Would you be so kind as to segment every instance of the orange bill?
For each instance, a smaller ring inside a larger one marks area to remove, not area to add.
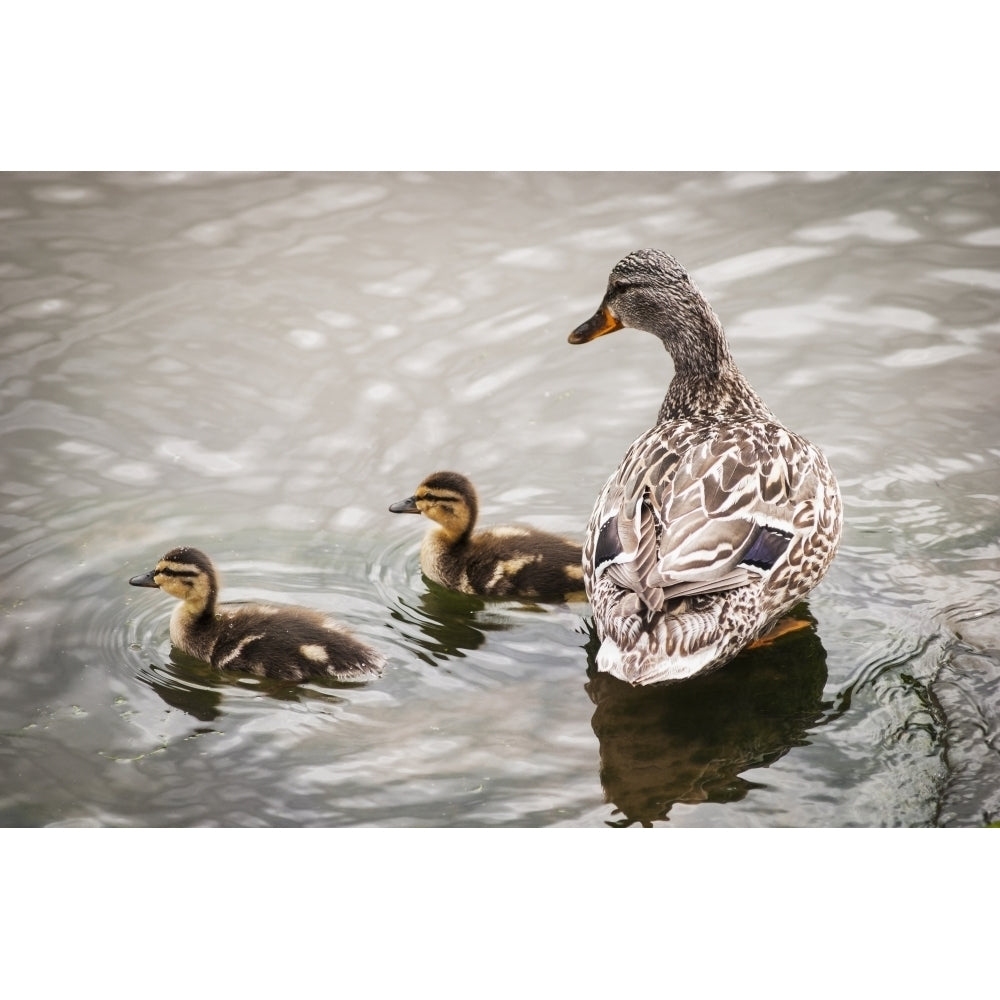
[[[603,302],[597,312],[588,320],[576,328],[570,335],[568,339],[571,344],[579,344],[586,343],[606,334],[622,329],[622,324]]]

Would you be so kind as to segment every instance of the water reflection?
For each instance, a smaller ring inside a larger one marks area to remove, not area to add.
[[[324,678],[312,678],[308,684],[302,684],[229,672],[222,672],[172,646],[168,663],[163,667],[151,662],[138,672],[138,679],[152,689],[170,707],[178,709],[202,722],[215,722],[223,713],[222,703],[227,690],[234,688],[251,689],[272,699],[289,702],[318,697],[334,703],[345,703],[345,699],[333,693],[339,687],[356,690],[360,685],[342,685]]]
[[[807,732],[822,716],[822,696],[827,677],[826,654],[812,619],[803,605],[794,614],[811,621],[811,626],[776,641],[773,645],[746,651],[724,669],[680,683],[636,689],[595,669],[596,640],[588,644],[589,680],[585,688],[596,707],[591,722],[600,744],[601,781],[606,797],[624,817],[608,825],[625,826],[666,820],[674,803],[731,802],[741,799],[757,785],[739,775],[748,768],[770,765],[793,747],[807,743]]]
[[[169,667],[163,667],[151,662],[138,672],[138,679],[155,691],[166,704],[183,712],[202,722],[212,722],[220,716],[221,693],[217,689],[211,667],[175,649],[171,651]]]
[[[426,590],[417,594],[399,597],[390,613],[391,617],[405,626],[416,625],[423,637],[414,635],[411,628],[402,629],[406,634],[408,646],[416,656],[430,664],[442,659],[459,657],[482,646],[488,632],[503,631],[510,628],[509,622],[497,615],[491,617],[490,604],[476,596],[450,591],[425,578]]]

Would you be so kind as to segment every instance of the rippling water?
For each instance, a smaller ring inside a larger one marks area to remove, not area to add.
[[[841,826],[979,825],[1000,819],[1000,589],[1000,406],[1000,182],[997,175],[654,175],[650,174],[10,175],[0,176],[0,355],[2,359],[0,825]],[[565,337],[599,303],[611,265],[639,246],[661,246],[685,263],[723,320],[739,364],[781,419],[822,446],[840,478],[847,512],[844,545],[809,605],[813,627],[689,685],[637,692],[593,671],[594,639],[588,606],[482,602],[425,583],[416,562],[424,522],[386,512],[434,468],[458,468],[480,487],[484,522],[521,521],[580,537],[596,493],[632,439],[652,422],[672,369],[656,339],[631,330],[576,348]],[[179,542],[203,547],[222,568],[224,596],[307,604],[331,612],[390,656],[385,677],[365,686],[285,685],[219,674],[170,648],[170,599],[126,584]]]

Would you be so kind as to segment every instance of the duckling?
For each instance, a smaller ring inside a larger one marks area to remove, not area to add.
[[[291,682],[316,677],[345,681],[362,681],[380,674],[386,662],[385,656],[356,639],[346,629],[321,612],[302,607],[259,604],[216,606],[219,584],[217,573],[209,557],[198,549],[184,546],[170,549],[151,572],[129,579],[132,586],[159,588],[182,602],[171,614],[170,637],[176,647],[220,670],[234,670]]]
[[[673,359],[674,373],[654,426],[636,439],[607,481],[594,506],[584,545],[584,579],[601,642],[596,667],[635,685],[687,678],[722,666],[752,642],[774,637],[776,624],[823,578],[837,550],[842,528],[842,503],[838,484],[823,453],[803,437],[785,428],[747,381],[731,355],[720,320],[676,260],[662,251],[649,249],[632,252],[613,268],[599,311],[570,334],[569,343],[582,344],[628,326],[658,336]]]
[[[474,533],[478,512],[477,494],[471,482],[462,474],[441,470],[426,477],[412,496],[392,504],[389,512],[422,514],[439,525],[427,533],[421,547],[420,559],[422,571],[428,578],[449,589],[482,596],[531,598],[558,602],[583,592],[582,546],[565,538],[524,525],[498,526]]]

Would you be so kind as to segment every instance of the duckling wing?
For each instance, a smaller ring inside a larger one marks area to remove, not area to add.
[[[702,426],[680,423],[659,426],[633,444],[615,475],[609,480],[592,516],[585,561],[594,582],[604,576],[635,595],[650,611],[660,611],[665,601],[684,596],[730,590],[768,573],[786,550],[796,530],[796,505],[808,499],[816,471],[810,468],[814,455],[823,461],[812,446],[775,423],[757,422],[727,426]]]
[[[581,545],[565,538],[524,525],[507,525],[485,529],[477,534],[464,550],[465,563],[462,576],[470,592],[488,596],[509,596],[546,600],[563,600],[566,595],[582,591]]]
[[[356,638],[346,629],[327,615],[307,608],[258,604],[222,606],[210,663],[219,669],[234,670],[282,680],[299,681],[313,677],[325,677],[343,681],[366,680],[378,675],[384,667],[385,657]]]

